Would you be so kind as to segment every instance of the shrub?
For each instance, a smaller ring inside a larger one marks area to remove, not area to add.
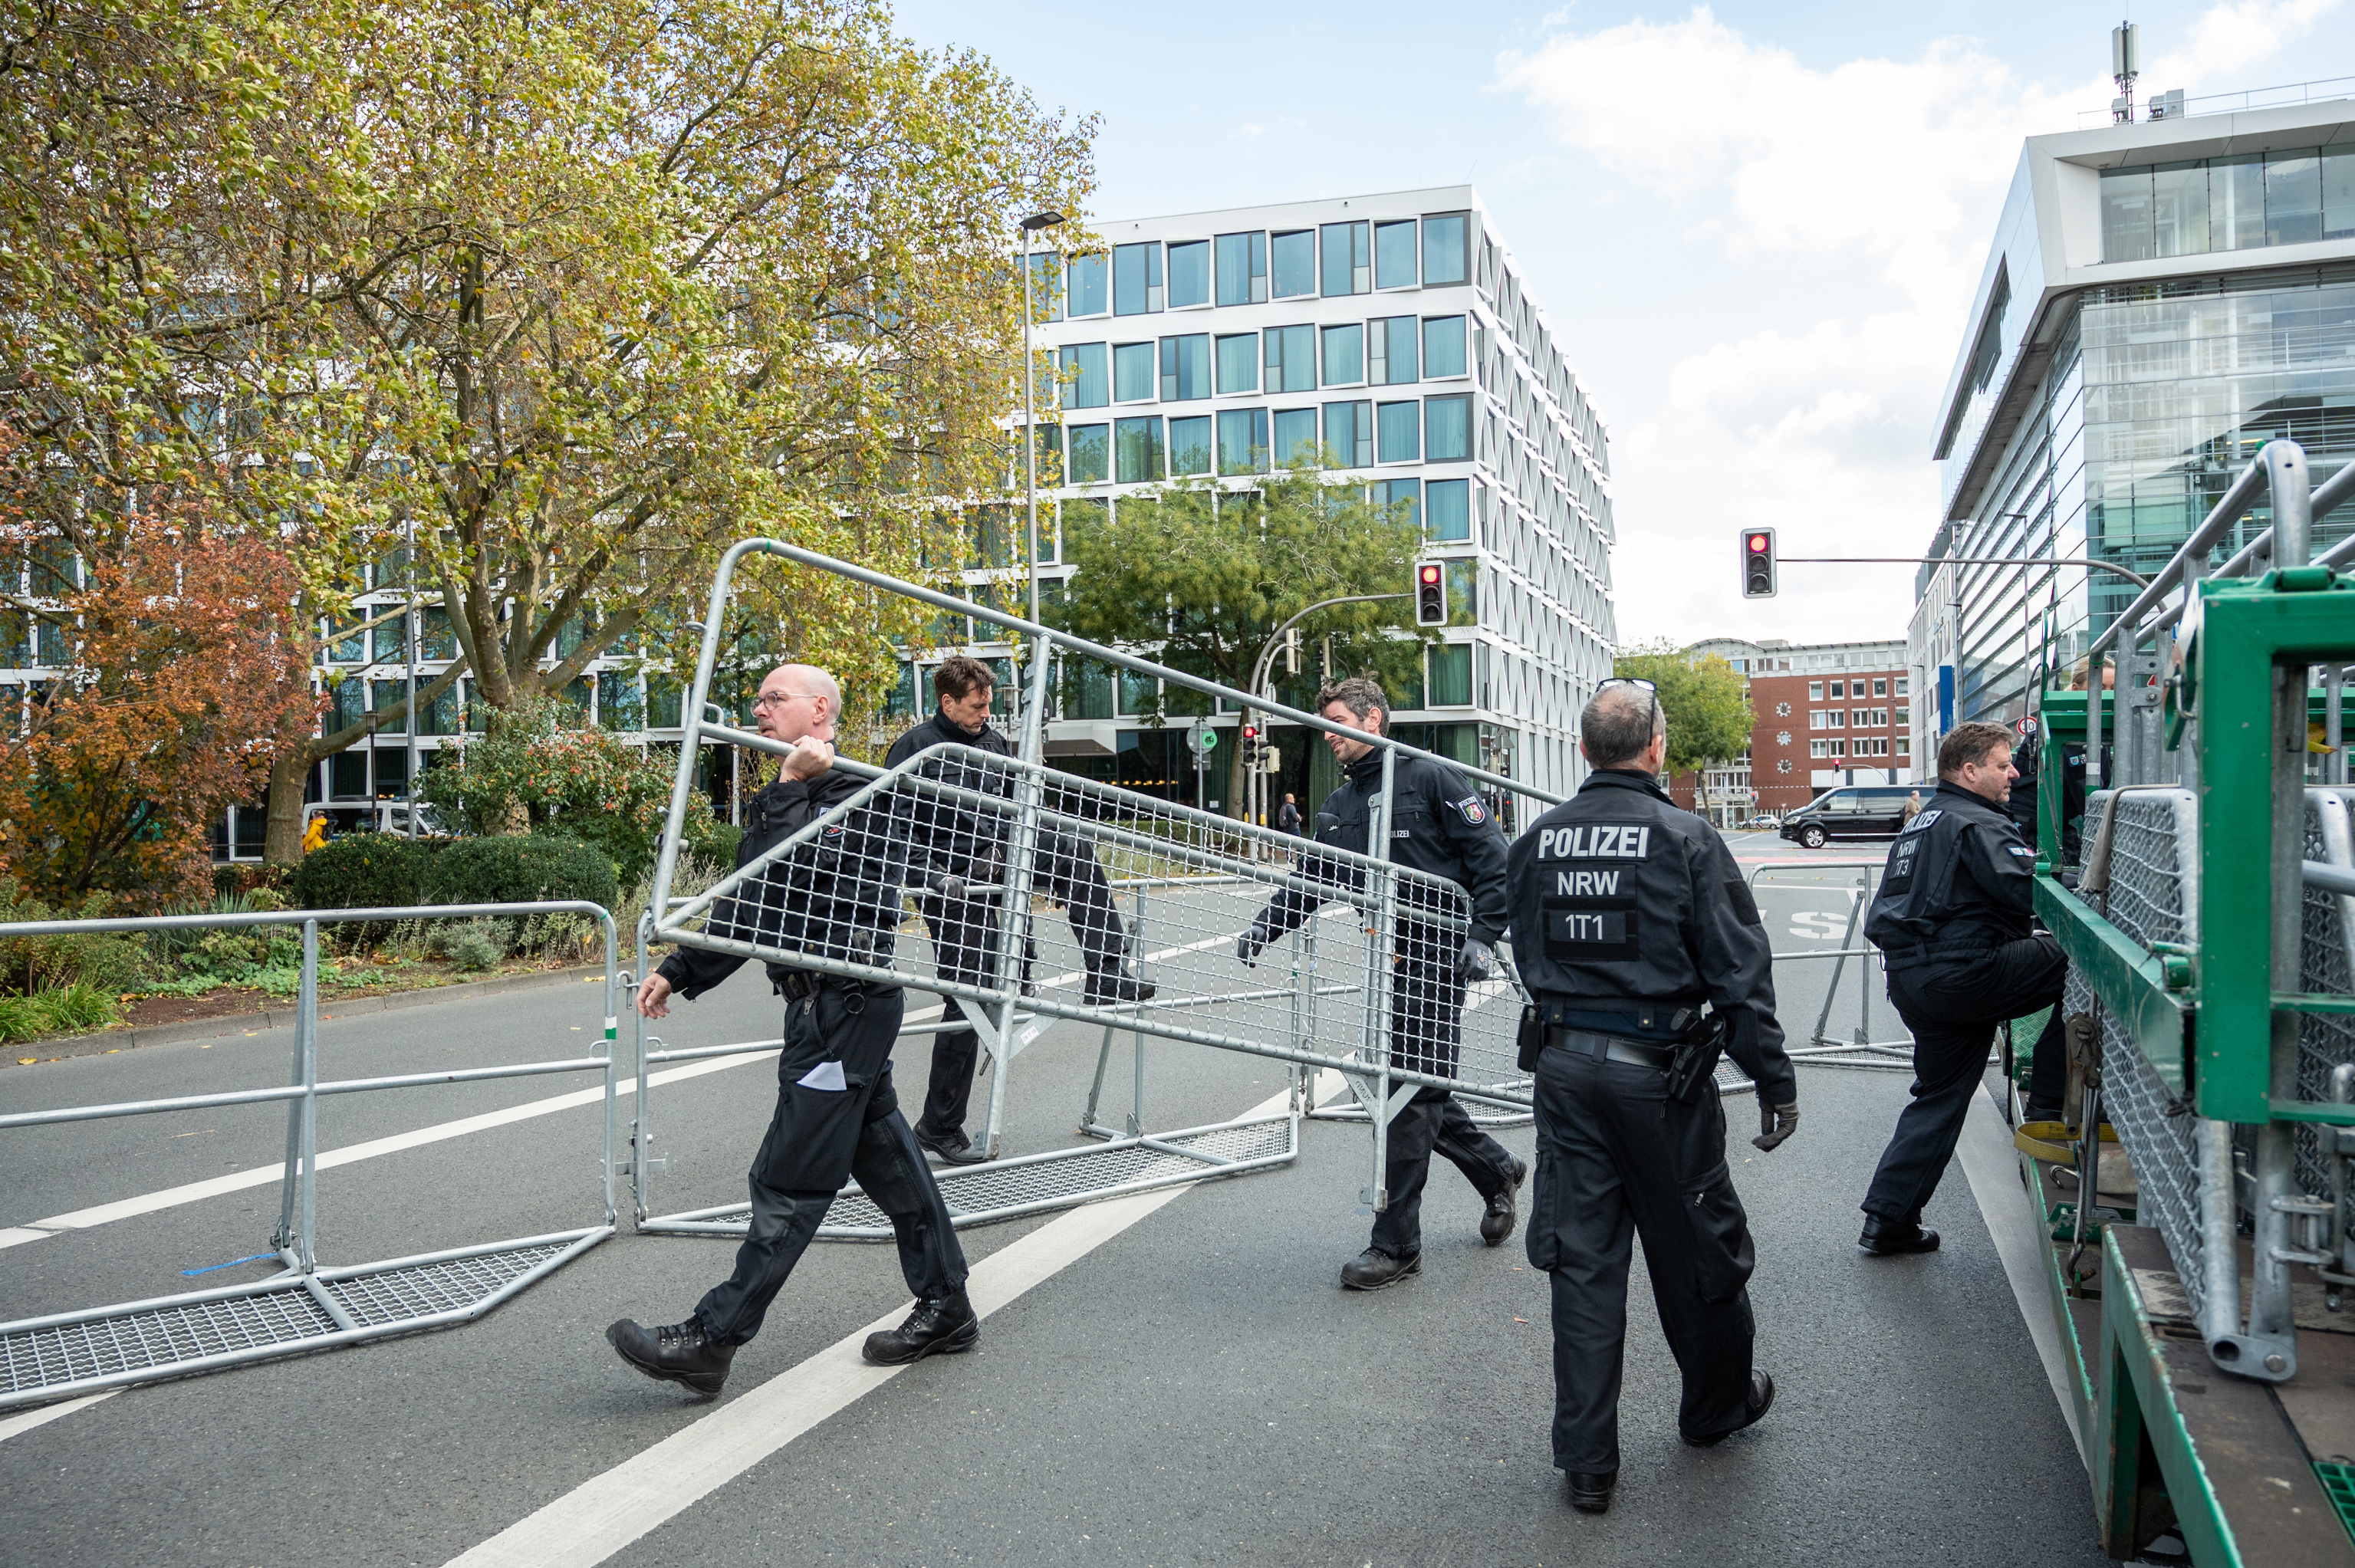
[[[423,901],[427,868],[435,852],[429,842],[385,833],[355,833],[339,837],[305,855],[292,877],[290,891],[297,908],[338,909],[409,906]]]
[[[0,997],[0,1040],[17,1040],[88,1034],[102,1029],[118,1017],[118,1008],[112,997],[88,985],[78,984],[38,990],[28,996]]]
[[[62,934],[0,938],[0,985],[27,994],[53,987],[86,985],[104,993],[120,992],[139,985],[150,968],[146,948],[136,935]],[[26,895],[15,881],[0,877],[0,921],[23,922],[99,917],[110,912],[103,899],[84,900],[80,907],[56,908]]]
[[[480,918],[450,927],[441,937],[440,944],[442,955],[462,970],[487,969],[496,964],[507,951],[507,934],[502,922]]]
[[[617,895],[614,862],[602,852],[578,840],[541,835],[502,835],[450,842],[431,858],[426,873],[423,902],[441,904],[519,902],[549,900],[586,900],[611,910]]]

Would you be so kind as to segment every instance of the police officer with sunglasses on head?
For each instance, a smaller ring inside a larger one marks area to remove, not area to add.
[[[1534,1068],[1538,1168],[1525,1246],[1532,1265],[1550,1275],[1556,1396],[1551,1447],[1572,1507],[1594,1514],[1607,1510],[1619,1466],[1617,1422],[1631,1242],[1639,1232],[1665,1335],[1684,1377],[1678,1427],[1687,1443],[1708,1447],[1764,1417],[1774,1398],[1774,1380],[1753,1368],[1753,1320],[1745,1287],[1755,1260],[1744,1214],[1727,1169],[1725,1120],[1711,1071],[1721,1045],[1753,1079],[1774,1123],[1753,1144],[1771,1151],[1796,1129],[1796,1080],[1775,1018],[1768,943],[1752,893],[1724,841],[1706,821],[1674,805],[1657,782],[1667,747],[1665,718],[1651,683],[1616,678],[1604,682],[1582,716],[1581,749],[1594,769],[1573,799],[1541,815],[1510,847],[1508,880],[1515,958],[1534,1002],[1523,1023],[1523,1066]]]

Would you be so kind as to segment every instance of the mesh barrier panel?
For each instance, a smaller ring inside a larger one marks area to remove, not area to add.
[[[557,1243],[435,1262],[375,1274],[364,1274],[328,1282],[326,1287],[358,1326],[369,1328],[413,1319],[470,1306],[557,1258],[571,1243]]]
[[[2355,990],[2355,898],[2331,893],[2308,883],[2302,891],[2301,990],[2345,995]],[[2330,1078],[2335,1068],[2355,1061],[2355,1015],[2307,1014],[2301,1018],[2297,1078],[2300,1099],[2330,1101]],[[2307,789],[2304,858],[2343,867],[2355,865],[2355,843],[2350,843],[2350,805],[2355,805],[2355,791],[2338,787]],[[2296,1129],[2296,1172],[2304,1192],[2319,1194],[2330,1191],[2328,1162],[2321,1153],[2319,1128],[2302,1125]]]

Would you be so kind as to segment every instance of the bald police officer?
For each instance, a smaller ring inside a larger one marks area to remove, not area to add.
[[[1594,1514],[1607,1510],[1619,1466],[1617,1420],[1632,1234],[1640,1233],[1663,1329],[1684,1378],[1678,1427],[1688,1444],[1710,1445],[1764,1417],[1774,1396],[1773,1379],[1752,1368],[1754,1324],[1745,1285],[1754,1263],[1745,1214],[1729,1177],[1724,1115],[1710,1071],[1721,1040],[1774,1109],[1774,1128],[1753,1142],[1772,1150],[1796,1129],[1796,1080],[1775,1018],[1768,943],[1750,891],[1722,838],[1702,819],[1675,806],[1657,781],[1666,752],[1665,716],[1648,682],[1606,681],[1582,713],[1581,748],[1594,769],[1573,799],[1543,814],[1512,844],[1508,870],[1515,957],[1540,1014],[1543,1047],[1535,1066],[1538,1171],[1526,1243],[1530,1264],[1551,1275],[1556,1402],[1551,1446],[1572,1506]]]
[[[1504,842],[1490,813],[1459,772],[1433,760],[1401,756],[1392,767],[1391,840],[1383,858],[1453,882],[1469,895],[1469,928],[1459,934],[1449,919],[1457,901],[1426,884],[1401,880],[1394,937],[1391,1050],[1392,1065],[1452,1079],[1459,1067],[1462,1010],[1468,981],[1488,979],[1495,944],[1505,927]],[[1528,1167],[1476,1126],[1446,1088],[1420,1087],[1390,1125],[1385,1184],[1389,1203],[1376,1217],[1369,1247],[1340,1270],[1344,1289],[1379,1290],[1420,1272],[1420,1207],[1434,1150],[1457,1167],[1485,1200],[1479,1232],[1488,1246],[1502,1244],[1517,1222],[1517,1193]],[[1382,783],[1382,750],[1354,736],[1386,733],[1391,705],[1376,681],[1354,677],[1319,690],[1316,711],[1337,727],[1325,737],[1347,779],[1326,801],[1316,817],[1316,842],[1359,854],[1379,854],[1369,842]],[[1287,887],[1277,891],[1238,943],[1238,956],[1249,966],[1263,948],[1308,920],[1328,899],[1314,892]],[[1297,863],[1300,877],[1343,891],[1363,886],[1356,868],[1304,849]]]
[[[2029,1116],[2038,1120],[2060,1115],[2067,1072],[2062,1000],[2068,964],[2054,936],[2032,931],[2034,851],[2009,810],[2019,788],[2009,731],[1997,724],[1971,720],[1957,726],[1940,744],[1938,787],[1892,845],[1866,924],[1866,937],[1886,955],[1888,994],[1914,1039],[1915,1083],[1861,1206],[1867,1217],[1858,1244],[1874,1256],[1935,1251],[1939,1236],[1920,1221],[1951,1159],[1973,1095],[1984,1078],[1996,1024],[2051,1007],[2052,1012],[2034,1048]]]

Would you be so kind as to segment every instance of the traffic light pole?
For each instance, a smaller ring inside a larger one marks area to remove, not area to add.
[[[1811,564],[1842,563],[1928,565],[1949,564],[1989,564],[2042,566],[2079,566],[2111,571],[2129,580],[2139,588],[2147,588],[2148,579],[2115,562],[2085,558],[2021,557],[1994,558],[1942,556],[1932,558],[1822,558],[1778,557],[1779,561]]]
[[[1314,603],[1286,619],[1273,631],[1255,659],[1245,689],[1254,695],[1273,697],[1265,688],[1274,654],[1285,633],[1314,612],[1341,604],[1412,598],[1411,592],[1334,597]],[[1265,772],[1253,770],[1244,774],[1244,819],[1262,825],[1265,816]],[[1242,723],[1251,724],[1252,715],[1245,713]]]

